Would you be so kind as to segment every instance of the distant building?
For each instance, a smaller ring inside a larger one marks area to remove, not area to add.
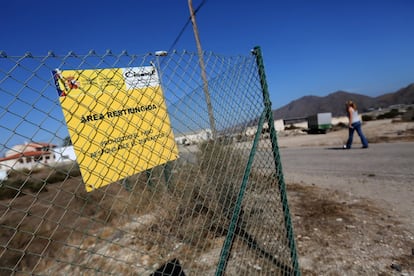
[[[72,146],[64,147],[60,148],[53,144],[47,143],[41,143],[31,142],[28,143],[16,145],[6,152],[5,157],[0,158],[0,176],[4,176],[0,179],[5,179],[4,174],[7,178],[7,171],[12,170],[32,169],[55,164],[69,161],[71,162],[77,160]]]
[[[245,130],[245,135],[249,137],[253,137],[256,134],[258,127],[256,124],[255,126],[249,127]],[[283,120],[275,120],[274,122],[274,126],[276,131],[282,131],[285,129],[285,125]],[[263,126],[264,132],[268,132],[269,131],[269,127],[267,122],[264,122]]]
[[[208,141],[208,140],[212,139],[212,131],[209,129],[204,129],[197,132],[183,134],[180,136],[175,137],[175,142],[180,145],[184,145],[197,144],[204,141]]]
[[[0,180],[7,180],[8,178],[7,171],[3,170],[0,170]]]
[[[55,154],[55,160],[57,163],[68,162],[72,162],[76,161],[76,157],[73,146],[67,146],[63,147],[57,147],[53,149],[53,151]]]

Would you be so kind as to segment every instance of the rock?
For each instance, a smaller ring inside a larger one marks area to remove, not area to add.
[[[391,268],[399,272],[403,271],[402,270],[401,265],[397,264],[393,264],[395,263],[391,264]]]
[[[147,266],[149,262],[150,257],[149,255],[145,255],[141,257],[141,263],[145,266]]]
[[[163,265],[154,272],[151,276],[164,276],[168,275],[175,276],[185,276],[185,274],[178,259],[174,259]]]

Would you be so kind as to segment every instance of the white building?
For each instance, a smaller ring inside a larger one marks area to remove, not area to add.
[[[197,144],[203,141],[207,141],[211,139],[212,137],[212,131],[209,129],[204,129],[197,132],[185,134],[183,134],[180,136],[175,137],[175,142],[180,145],[184,145]]]
[[[274,122],[274,126],[276,131],[283,131],[285,128],[284,121],[282,120],[275,120]],[[255,135],[257,131],[258,126],[256,125],[252,127],[248,127],[245,132],[245,135],[251,137]],[[266,122],[264,122],[263,127],[264,130],[268,130],[269,128],[268,123]]]
[[[7,180],[8,178],[7,171],[3,170],[0,169],[0,180]]]
[[[48,143],[41,143],[32,142],[28,143],[16,145],[6,152],[5,157],[0,158],[0,180],[4,180],[7,179],[7,172],[10,170],[19,170],[26,169],[30,170],[48,165],[48,166],[68,161],[72,162],[76,160],[76,157],[72,146],[59,148],[55,145]]]
[[[38,143],[32,142],[23,144],[16,145],[6,152],[5,157],[0,158],[0,170],[5,170],[7,171],[11,169],[17,170],[26,169],[30,169],[44,165],[55,161],[56,157],[52,150],[57,146],[49,143]]]
[[[66,146],[64,147],[57,147],[53,149],[54,154],[55,152],[55,158],[56,156],[55,162],[59,163],[68,162],[72,162],[76,161],[76,157],[75,152],[73,146]]]

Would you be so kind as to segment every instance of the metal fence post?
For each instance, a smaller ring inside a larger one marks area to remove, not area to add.
[[[289,215],[279,162],[274,127],[270,124],[277,176],[267,140],[262,135],[267,122],[272,122],[270,101],[267,94],[264,107],[254,55],[227,57],[204,53],[209,80],[208,86],[200,86],[200,63],[196,53],[156,51],[154,60],[152,53],[140,55],[107,51],[102,56],[91,50],[86,55],[70,52],[62,56],[49,52],[47,56],[38,56],[28,53],[23,56],[10,56],[0,50],[0,132],[0,213],[2,217],[0,241],[2,245],[0,274],[126,274],[151,275],[159,264],[178,264],[178,257],[186,274],[205,275],[214,272],[218,274],[267,275],[294,275],[292,263],[297,264]],[[149,86],[144,77],[154,74],[155,70],[147,71],[148,63],[158,70],[162,95],[158,86]],[[91,96],[87,102],[81,95],[67,106],[61,105],[76,86],[82,88],[82,94]],[[115,177],[104,187],[88,190],[94,186],[86,183],[91,174],[98,181],[111,175]],[[210,89],[215,118],[205,107],[204,87]],[[106,160],[100,168],[91,163],[80,167],[86,156],[97,159],[102,157]],[[220,130],[220,138],[212,141],[208,128],[209,118],[212,123],[211,132]],[[78,151],[66,140],[79,141],[81,136],[85,140]],[[124,74],[132,68],[146,69],[143,73]],[[215,262],[198,262],[207,255],[216,258]],[[65,123],[62,111],[70,115],[72,125]],[[61,76],[51,67],[68,74]],[[96,94],[108,96],[103,101]],[[176,145],[180,150],[171,155]]]
[[[243,178],[242,184],[240,189],[232,216],[231,220],[223,246],[220,255],[219,263],[216,272],[216,276],[221,276],[225,272],[229,257],[231,248],[233,243],[237,224],[239,219],[240,211],[243,198],[247,185],[248,179],[256,151],[257,145],[262,131],[265,118],[266,114],[263,112],[259,120],[258,128],[256,132],[252,147],[250,152],[248,161]]]
[[[287,199],[285,182],[284,180],[277,139],[276,130],[275,130],[271,103],[269,93],[265,72],[263,59],[260,47],[256,46],[253,51],[253,53],[255,56],[263,94],[263,99],[266,111],[266,118],[269,126],[272,149],[276,172],[278,180],[279,185],[280,197],[282,204],[284,215],[287,239],[288,239],[290,250],[292,265],[293,270],[295,275],[300,275],[299,264],[298,265],[297,253],[289,209]]]

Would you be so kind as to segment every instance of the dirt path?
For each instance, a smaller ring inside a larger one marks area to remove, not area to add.
[[[19,268],[29,272],[36,268],[44,274],[77,274],[99,271],[133,271],[139,274],[147,274],[155,269],[151,265],[157,261],[160,248],[167,248],[164,242],[177,244],[175,254],[188,254],[189,247],[178,241],[170,238],[161,239],[163,243],[161,247],[155,246],[150,242],[155,234],[162,235],[158,227],[153,226],[153,214],[146,214],[131,221],[122,216],[127,211],[119,198],[129,198],[130,194],[119,185],[113,185],[91,197],[85,195],[80,177],[74,177],[62,183],[51,184],[44,191],[37,195],[29,194],[0,202],[0,209],[2,229],[0,242],[9,247],[3,250],[0,260],[2,268],[13,267],[20,261]],[[289,206],[291,213],[302,275],[414,275],[414,239],[413,228],[399,218],[398,208],[390,208],[385,204],[380,204],[379,198],[371,198],[358,191],[351,192],[337,188],[339,176],[324,175],[316,181],[317,174],[305,179],[298,173],[294,179],[289,179],[287,183]],[[287,133],[281,133],[278,142],[282,150],[291,149],[295,152],[307,149],[340,147],[346,138],[346,129],[322,135],[293,136]],[[402,140],[413,140],[414,123],[402,123],[394,124],[389,120],[366,123],[363,128],[370,142],[386,142]],[[213,241],[211,251],[202,256],[207,272],[203,275],[213,275],[215,268],[214,262],[222,247],[223,237]],[[377,171],[368,173],[363,179],[367,181],[379,180],[383,169],[377,165]],[[344,158],[359,154],[357,150],[348,152],[324,151],[331,155],[337,154]],[[365,184],[366,192],[377,195],[385,194],[378,190],[378,185]],[[141,240],[134,238],[136,233],[140,233],[147,228],[149,237]],[[292,160],[298,165],[301,159],[299,155]],[[138,198],[152,198],[140,192]],[[10,269],[4,269],[0,274],[10,274]],[[400,192],[410,198],[408,189]],[[69,259],[73,266],[61,261]],[[86,270],[86,266],[95,269],[96,265],[97,270]],[[394,202],[398,203],[401,198],[395,197]],[[164,221],[160,219],[157,225],[163,225]],[[306,161],[302,168],[306,170]],[[192,161],[190,153],[188,162]],[[21,228],[25,231],[14,231]],[[117,256],[123,259],[111,258]]]
[[[390,120],[366,122],[362,128],[372,146],[366,151],[357,149],[349,151],[326,149],[340,149],[347,137],[347,129],[331,132],[325,135],[292,135],[292,133],[279,133],[278,143],[282,151],[282,163],[287,184],[289,200],[302,271],[303,275],[414,275],[414,199],[414,177],[412,173],[414,158],[411,149],[413,143],[404,144],[410,146],[401,149],[400,154],[393,151],[403,141],[414,141],[414,122],[394,123]],[[366,158],[371,155],[371,166],[365,165],[354,166],[358,169],[355,177],[344,172],[343,167],[351,164],[356,160]],[[360,141],[356,136],[355,147],[360,147]],[[385,142],[399,142],[395,144],[375,144]],[[309,154],[315,158],[305,159],[305,154]],[[331,167],[330,171],[326,173],[326,167]]]
[[[319,147],[285,148],[281,149],[282,164],[284,169],[284,175],[287,182],[296,183],[302,183],[340,191],[351,196],[368,198],[375,201],[380,205],[385,206],[390,210],[395,210],[401,220],[410,228],[414,229],[414,186],[414,173],[412,169],[414,165],[414,142],[395,142],[388,143],[371,144],[370,149],[364,149],[338,150],[334,147]]]

